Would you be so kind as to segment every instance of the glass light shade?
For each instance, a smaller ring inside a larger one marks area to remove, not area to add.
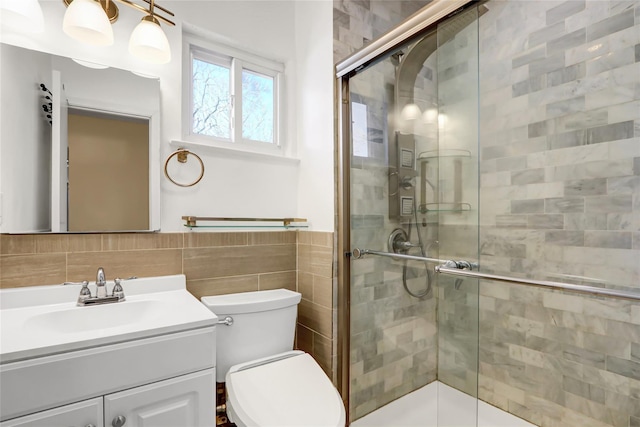
[[[415,103],[411,103],[404,106],[401,112],[401,117],[403,120],[410,121],[419,119],[422,115],[420,108]]]
[[[431,124],[436,122],[437,120],[438,114],[438,110],[434,108],[431,108],[426,110],[423,114],[423,122],[426,124]]]
[[[66,10],[63,21],[63,31],[71,37],[77,40],[91,45],[100,46],[105,46],[112,45],[114,41],[112,26],[105,12],[98,1],[91,0],[73,0]]]
[[[131,35],[129,43],[129,52],[133,55],[148,62],[159,64],[163,64],[168,63],[171,59],[171,54],[168,40],[157,19],[149,15],[144,17],[140,23],[135,28]]]
[[[0,14],[2,21],[2,26],[5,28],[26,32],[38,33],[44,31],[44,20],[42,10],[37,0],[0,0]]]
[[[105,69],[109,68],[109,66],[92,62],[88,61],[80,60],[75,58],[71,58],[72,60],[78,64],[88,68],[95,69]]]

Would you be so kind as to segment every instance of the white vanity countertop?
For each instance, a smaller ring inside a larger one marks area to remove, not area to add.
[[[75,306],[80,289],[77,285],[59,285],[18,288],[0,290],[0,364],[49,355],[199,328],[215,326],[218,318],[186,290],[186,281],[184,275],[176,275],[129,280],[122,283],[126,298],[123,302],[81,307]],[[107,287],[110,293],[113,282],[109,281]],[[89,285],[94,295],[96,287]]]

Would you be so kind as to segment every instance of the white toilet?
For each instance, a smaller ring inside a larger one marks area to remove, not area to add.
[[[301,351],[292,351],[294,338],[298,304],[302,294],[284,289],[202,297],[201,301],[223,321],[227,319],[230,326],[221,323],[216,329],[216,370],[217,382],[226,382],[227,394],[227,417],[239,427],[344,427],[346,422],[344,405],[339,394],[323,370],[311,356]]]

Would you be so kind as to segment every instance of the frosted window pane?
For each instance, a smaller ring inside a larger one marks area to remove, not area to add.
[[[230,68],[195,59],[193,59],[193,98],[192,113],[193,117],[192,128],[192,133],[222,138],[231,139],[231,109],[230,86]]]
[[[245,70],[242,71],[242,135],[244,139],[272,143],[274,139],[274,78]]]

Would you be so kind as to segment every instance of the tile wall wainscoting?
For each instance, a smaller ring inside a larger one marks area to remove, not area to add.
[[[12,235],[4,234],[0,236],[0,288],[63,283],[67,281],[95,280],[96,269],[100,266],[104,267],[108,279],[134,276],[143,277],[179,274],[186,274],[187,288],[195,297],[281,288],[300,291],[303,296],[299,309],[297,332],[297,347],[311,353],[328,375],[333,378],[335,353],[333,288],[334,284],[333,249],[333,232],[283,231],[279,232],[219,232],[94,234],[46,234]]]

